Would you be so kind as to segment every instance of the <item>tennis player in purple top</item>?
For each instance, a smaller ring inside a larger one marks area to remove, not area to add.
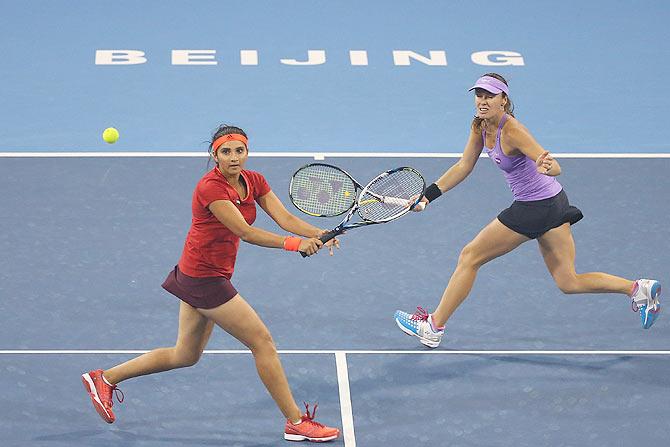
[[[533,137],[525,126],[514,117],[508,84],[503,77],[495,73],[489,73],[479,78],[473,86],[476,114],[471,126],[469,138],[461,158],[436,181],[427,188],[423,201],[425,206],[456,186],[469,175],[483,150],[497,167],[501,169],[514,196],[514,202],[491,222],[462,250],[455,270],[436,310],[431,314],[419,306],[414,314],[396,310],[395,319],[401,330],[410,335],[418,337],[421,343],[432,348],[437,347],[442,339],[446,322],[468,295],[474,283],[479,268],[488,262],[511,251],[528,240],[536,239],[547,267],[560,290],[567,294],[588,293],[620,293],[631,297],[633,311],[639,311],[643,328],[648,329],[660,314],[660,282],[649,279],[629,280],[601,272],[575,273],[575,247],[570,226],[583,218],[581,211],[569,203],[567,195],[556,178],[562,172],[559,163]],[[414,211],[421,211],[425,207],[416,207]]]

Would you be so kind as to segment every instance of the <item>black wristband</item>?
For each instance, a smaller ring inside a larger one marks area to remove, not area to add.
[[[432,202],[437,198],[442,195],[442,191],[439,188],[435,183],[432,183],[431,185],[427,187],[424,197],[430,202]]]

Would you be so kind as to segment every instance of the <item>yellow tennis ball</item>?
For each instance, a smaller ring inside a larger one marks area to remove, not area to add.
[[[111,144],[115,143],[118,139],[119,137],[119,133],[117,129],[112,127],[111,127],[104,129],[102,136],[103,140],[108,143]]]
[[[345,197],[348,197],[352,194],[348,191],[345,191],[344,194]]]

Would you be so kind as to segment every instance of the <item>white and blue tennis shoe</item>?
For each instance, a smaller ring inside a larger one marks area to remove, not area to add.
[[[660,315],[661,309],[660,303],[661,285],[659,281],[647,279],[640,279],[635,282],[631,296],[632,302],[632,310],[640,313],[642,328],[649,329]]]
[[[399,310],[395,312],[394,317],[399,328],[408,335],[418,337],[420,342],[427,347],[434,348],[438,347],[445,332],[443,328],[437,331],[433,330],[432,321],[432,316],[425,311],[422,307],[417,307],[417,310],[413,315]]]

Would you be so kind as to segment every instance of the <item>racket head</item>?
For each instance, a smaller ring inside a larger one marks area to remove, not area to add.
[[[426,185],[425,180],[419,171],[410,167],[400,167],[385,172],[377,176],[364,187],[359,195],[357,212],[362,219],[369,222],[381,223],[396,219],[409,212],[424,196]]]
[[[289,187],[289,197],[294,206],[302,212],[315,217],[333,217],[346,213],[356,203],[357,193],[360,186],[347,172],[338,167],[322,163],[310,163],[298,169],[292,176]]]

